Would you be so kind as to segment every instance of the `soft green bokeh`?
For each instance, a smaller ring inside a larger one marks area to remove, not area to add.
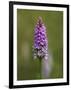
[[[49,78],[62,78],[63,76],[63,12],[61,11],[48,11],[30,10],[18,9],[17,12],[17,79],[20,80],[25,80],[40,79],[40,73],[41,75],[40,71],[41,67],[40,69],[40,64],[38,59],[36,60],[33,59],[33,54],[32,50],[33,42],[33,38],[34,36],[33,37],[34,30],[38,17],[41,16],[45,25],[47,29],[48,44],[48,48],[49,50],[52,54],[53,63],[53,67],[51,72]]]

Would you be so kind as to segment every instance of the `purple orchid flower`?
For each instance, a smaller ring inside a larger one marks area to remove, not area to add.
[[[43,23],[42,20],[42,19],[43,18],[39,17],[36,25],[34,31],[34,48],[33,46],[34,52],[34,58],[38,58],[36,57],[41,58],[48,58],[48,40],[46,34],[46,28]]]

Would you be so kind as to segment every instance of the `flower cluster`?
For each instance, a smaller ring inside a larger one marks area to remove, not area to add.
[[[41,16],[40,18],[39,16],[37,23],[36,27],[35,25],[34,36],[34,48],[33,46],[34,50],[34,58],[38,58],[36,57],[41,58],[42,58],[46,56],[47,58],[48,52],[48,40],[46,34],[46,28],[43,23],[42,20]]]

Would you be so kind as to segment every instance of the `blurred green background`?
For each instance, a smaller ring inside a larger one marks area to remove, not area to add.
[[[34,10],[18,9],[17,10],[17,80],[29,80],[40,79],[40,64],[38,59],[36,60],[33,59],[33,54],[32,50],[33,42],[33,38],[34,30],[38,17],[41,16],[45,25],[47,29],[48,39],[48,48],[50,52],[51,50],[53,62],[53,67],[51,72],[49,78],[53,79],[54,78],[62,78],[63,76],[63,12],[61,11],[48,11]]]

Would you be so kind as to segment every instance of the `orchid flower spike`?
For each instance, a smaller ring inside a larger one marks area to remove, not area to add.
[[[36,25],[34,31],[34,47],[33,45],[34,53],[34,58],[42,58],[40,59],[44,58],[48,58],[48,41],[46,33],[46,28],[43,22],[41,17],[39,17]]]

